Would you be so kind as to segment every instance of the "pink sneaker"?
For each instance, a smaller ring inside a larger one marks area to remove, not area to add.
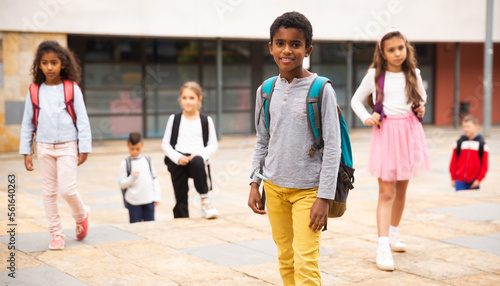
[[[86,212],[86,217],[83,222],[76,223],[76,236],[77,240],[82,240],[86,237],[88,230],[88,225],[89,209],[86,205],[84,208]]]
[[[65,246],[64,241],[64,236],[63,234],[55,233],[57,234],[53,234],[51,244],[50,242],[49,249],[52,250],[60,250],[64,249]]]

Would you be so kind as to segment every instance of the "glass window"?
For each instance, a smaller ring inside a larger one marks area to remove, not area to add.
[[[202,103],[202,110],[205,112],[216,112],[217,104],[217,93],[215,88],[207,88],[209,89],[204,89],[204,95]]]
[[[251,65],[224,65],[222,69],[223,77],[223,87],[234,87],[251,86]],[[208,88],[209,87],[217,87],[217,70],[215,65],[203,65],[203,86]]]
[[[223,64],[244,63],[250,63],[250,42],[229,42],[223,41]]]
[[[346,44],[336,43],[318,43],[314,44],[314,48],[311,55],[311,62],[314,64],[328,64],[337,63],[341,64],[346,62],[347,48]]]
[[[88,39],[86,46],[86,52],[85,59],[89,61],[109,61],[114,59],[115,44],[112,40],[92,39]]]
[[[193,64],[199,62],[199,48],[198,41],[182,41],[160,40],[149,40],[146,44],[146,48],[147,58],[148,62],[170,63],[174,63]]]
[[[152,64],[146,66],[146,88],[149,89],[160,87],[167,87],[180,88],[185,82],[190,81],[198,81],[199,78],[198,65],[186,64],[174,64],[170,65],[162,64]]]
[[[132,39],[126,39],[128,40],[124,40],[120,41],[120,60],[129,61],[140,61],[141,59],[141,42],[140,40]]]
[[[164,135],[165,129],[169,118],[171,114],[168,115],[148,116],[147,117],[147,137],[152,138],[162,138]]]
[[[251,128],[253,121],[253,114],[247,112],[243,113],[223,113],[222,116],[221,127],[223,134],[246,133],[251,132]]]
[[[135,93],[130,90],[93,90],[91,89],[86,91],[85,96],[86,107],[89,114],[125,114],[142,113],[142,99]]]
[[[313,68],[314,72],[318,74],[319,75],[329,78],[335,86],[338,85],[345,85],[347,82],[347,65],[345,64],[323,64],[321,65],[314,65]]]
[[[87,63],[84,69],[85,85],[87,88],[100,87],[98,88],[107,87],[105,88],[113,87],[117,88],[130,87],[140,87],[141,85],[142,77],[141,66],[137,64],[95,64]]]
[[[93,141],[96,141],[106,139],[126,139],[131,132],[142,132],[142,116],[133,116],[119,115],[117,116],[93,116],[89,117],[92,133]]]
[[[170,114],[178,112],[181,110],[178,100],[179,96],[179,90],[175,89],[176,90],[163,90],[159,89],[154,91],[147,91],[147,110],[148,114],[153,113],[166,113]]]
[[[223,108],[223,111],[237,111],[250,110],[251,106],[250,98],[250,91],[249,87],[244,89],[232,89],[224,90],[223,95],[223,100],[222,104]]]

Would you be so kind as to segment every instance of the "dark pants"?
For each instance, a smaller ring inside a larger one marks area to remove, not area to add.
[[[173,210],[174,218],[178,218],[189,217],[188,202],[188,178],[193,178],[194,184],[196,189],[199,194],[204,194],[208,193],[207,176],[204,159],[200,156],[196,156],[185,166],[178,165],[170,161],[167,163],[168,169],[171,175],[172,182],[176,199],[176,204]]]
[[[144,221],[153,221],[155,220],[154,209],[155,211],[154,202],[151,203],[142,205],[132,205],[128,203],[127,202],[127,207],[129,211],[129,215],[130,223],[132,223]]]
[[[474,181],[473,181],[469,183],[463,182],[462,181],[456,180],[455,183],[456,191],[467,190],[472,189],[471,186]],[[479,187],[477,187],[473,189],[479,189]]]

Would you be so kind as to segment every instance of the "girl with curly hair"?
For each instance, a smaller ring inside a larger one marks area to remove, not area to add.
[[[81,70],[73,53],[54,41],[44,41],[38,46],[31,70],[33,82],[30,86],[26,100],[21,129],[20,144],[20,154],[24,155],[25,168],[29,171],[34,171],[34,166],[32,156],[33,139],[36,140],[37,153],[42,179],[42,196],[52,238],[49,249],[54,250],[64,249],[64,238],[61,220],[58,210],[57,200],[59,193],[67,201],[72,210],[72,215],[76,222],[76,238],[80,240],[86,237],[88,229],[88,217],[89,209],[84,204],[80,195],[76,189],[77,167],[85,162],[91,150],[91,133],[89,121],[81,91],[77,84],[81,75]]]

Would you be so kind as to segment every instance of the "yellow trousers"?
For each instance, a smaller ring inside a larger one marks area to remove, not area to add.
[[[277,186],[268,181],[264,181],[264,186],[267,198],[266,207],[272,230],[273,237],[278,249],[279,268],[281,276],[285,286],[304,285],[321,285],[321,278],[319,270],[318,262],[320,255],[319,251],[321,231],[314,231],[309,228],[311,208],[316,199],[318,188],[306,189],[299,189],[285,188]]]

